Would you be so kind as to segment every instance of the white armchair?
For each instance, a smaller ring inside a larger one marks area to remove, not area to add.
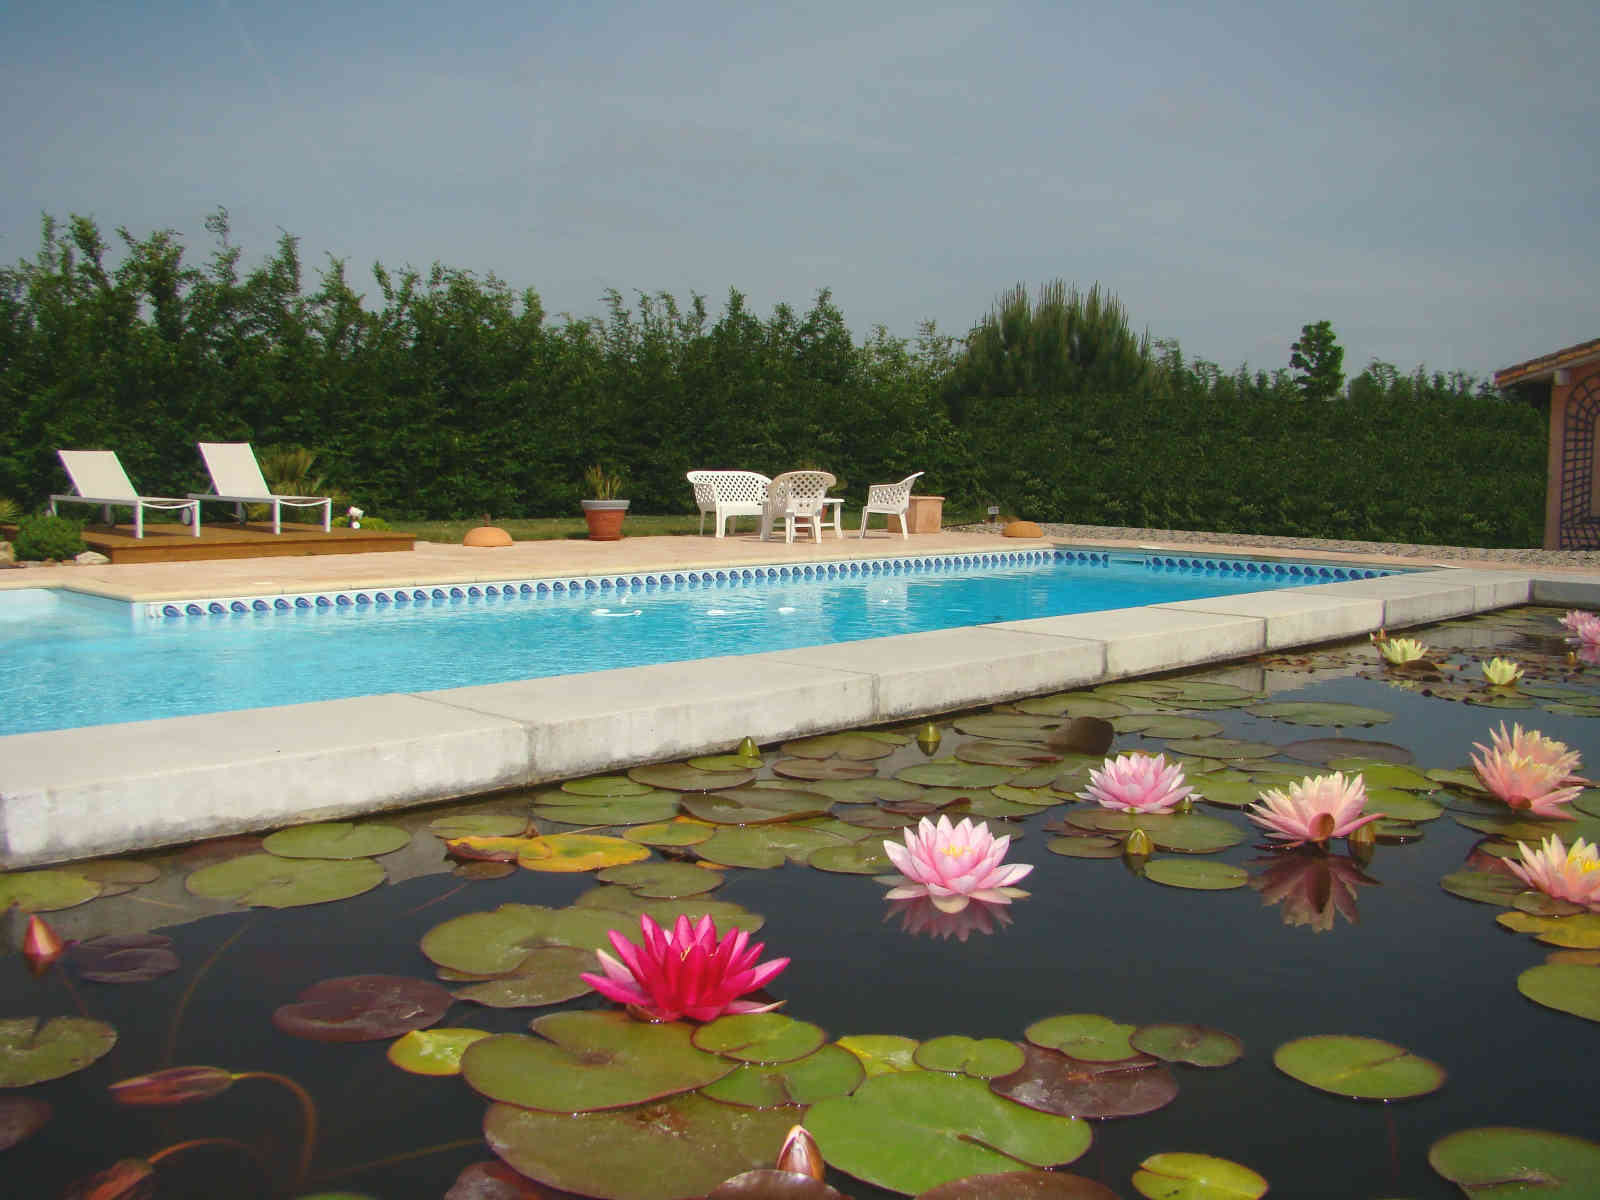
[[[878,513],[899,518],[902,537],[907,538],[907,514],[913,483],[925,473],[919,471],[894,484],[870,484],[866,502],[862,510],[859,537],[864,538],[870,513]]]
[[[695,470],[687,473],[687,479],[691,483],[700,513],[700,534],[704,534],[704,519],[707,514],[715,514],[714,536],[724,538],[728,524],[739,516],[763,517],[771,479],[756,472],[732,470]]]
[[[827,471],[804,470],[784,473],[772,479],[765,507],[763,511],[760,537],[763,541],[770,537],[775,526],[780,522],[785,525],[785,541],[792,544],[798,526],[806,525],[816,542],[822,542],[822,516],[827,490],[836,483],[836,477]]]

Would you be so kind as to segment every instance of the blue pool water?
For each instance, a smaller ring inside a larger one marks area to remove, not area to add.
[[[0,735],[395,692],[413,692],[733,654],[754,653],[1010,620],[1095,611],[1325,582],[1349,573],[1230,560],[1194,563],[1156,558],[1034,555],[1031,562],[977,563],[911,559],[876,568],[844,563],[837,574],[797,577],[649,577],[654,582],[568,581],[559,591],[509,585],[490,595],[488,585],[278,601],[171,606],[172,617],[146,617],[144,608],[71,593],[29,589],[0,595]]]

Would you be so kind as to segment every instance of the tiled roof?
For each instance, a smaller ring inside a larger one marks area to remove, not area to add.
[[[1513,383],[1524,382],[1547,377],[1559,369],[1572,366],[1600,357],[1600,337],[1494,372],[1494,383],[1496,387],[1506,387]]]

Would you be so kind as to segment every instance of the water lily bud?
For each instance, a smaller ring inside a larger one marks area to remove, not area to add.
[[[208,1066],[185,1066],[170,1068],[126,1079],[107,1086],[112,1098],[116,1103],[129,1106],[167,1106],[208,1099],[228,1089],[235,1080],[234,1074],[223,1068]]]
[[[1179,814],[1188,814],[1192,812],[1194,808],[1194,796],[1192,793],[1183,797],[1175,806],[1173,811]]]
[[[752,737],[746,736],[740,742],[736,752],[738,756],[748,758],[758,758],[762,756],[758,745]]]
[[[788,1132],[776,1161],[776,1169],[805,1175],[820,1181],[825,1177],[826,1165],[815,1139],[803,1125],[795,1124]]]
[[[917,744],[923,753],[928,756],[932,756],[937,750],[942,740],[940,731],[934,723],[930,721],[924,724],[917,732],[916,737]]]
[[[1347,846],[1352,856],[1363,865],[1371,861],[1376,846],[1377,836],[1375,823],[1367,823],[1353,830],[1346,838]]]
[[[22,951],[30,969],[35,975],[42,974],[66,951],[66,944],[48,923],[35,914],[29,916],[24,935]]]
[[[1125,841],[1123,851],[1125,857],[1134,858],[1148,858],[1153,850],[1153,845],[1149,836],[1145,830],[1136,827],[1130,833]]]

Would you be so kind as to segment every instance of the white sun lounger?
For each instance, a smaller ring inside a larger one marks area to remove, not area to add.
[[[54,494],[49,497],[50,514],[57,515],[58,502],[84,503],[102,506],[105,523],[114,525],[113,508],[128,507],[133,510],[136,539],[144,536],[143,512],[147,508],[159,510],[179,510],[185,512],[194,536],[200,536],[200,518],[198,500],[140,495],[132,484],[114,451],[100,450],[57,450],[58,455],[76,491],[74,495]]]
[[[281,534],[281,506],[310,508],[321,506],[323,513],[322,527],[324,532],[331,531],[331,497],[277,495],[273,492],[265,481],[250,443],[198,443],[214,487],[214,493],[188,493],[193,501],[218,501],[234,503],[237,518],[243,524],[245,504],[271,505],[273,534]]]

